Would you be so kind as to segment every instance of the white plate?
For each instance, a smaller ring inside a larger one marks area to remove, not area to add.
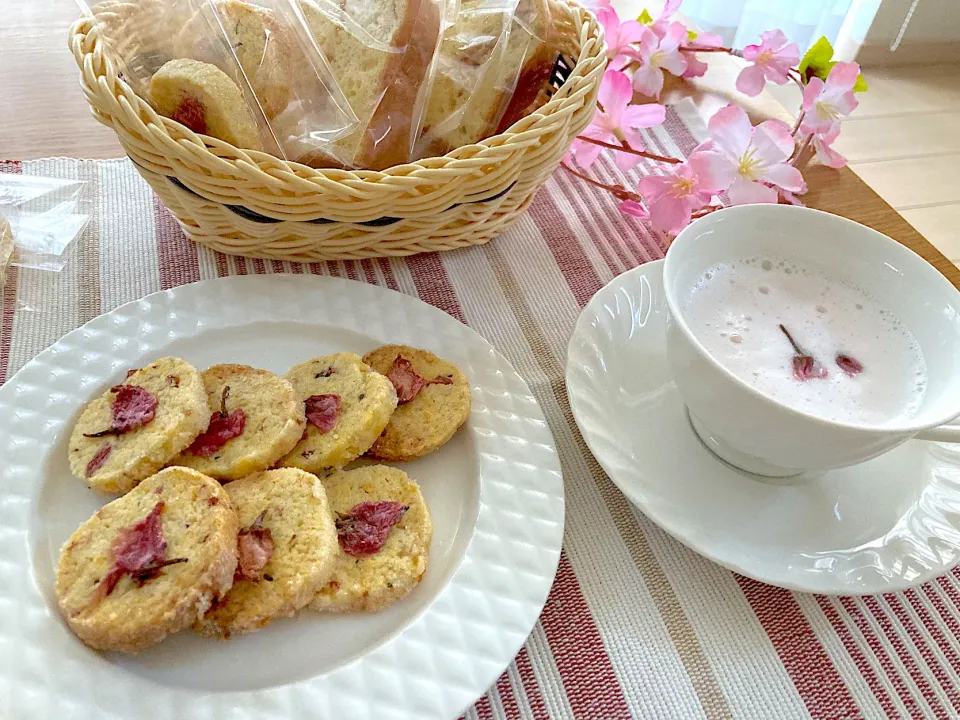
[[[914,440],[879,458],[855,467],[821,473],[803,483],[766,480],[730,467],[710,453],[693,432],[680,397],[671,378],[665,354],[664,321],[667,313],[662,286],[662,261],[656,261],[619,276],[594,296],[580,316],[568,349],[566,380],[573,413],[587,444],[612,480],[650,519],[693,550],[727,568],[757,580],[795,590],[831,594],[872,594],[913,587],[949,570],[960,561],[960,448]]]
[[[441,311],[405,295],[361,283],[322,277],[288,275],[211,280],[159,293],[113,311],[72,332],[27,365],[0,390],[0,683],[4,717],[162,719],[291,720],[297,718],[454,718],[492,684],[519,650],[543,607],[558,564],[564,519],[563,484],[553,439],[534,396],[510,364],[477,334]],[[468,424],[442,451],[402,467],[420,483],[433,516],[435,530],[429,569],[421,585],[401,602],[378,614],[340,616],[307,612],[293,620],[279,620],[261,632],[219,643],[186,631],[137,656],[95,653],[81,644],[58,618],[53,588],[54,568],[61,543],[105,501],[71,476],[66,462],[68,433],[83,403],[124,377],[125,370],[164,355],[182,356],[199,367],[235,361],[280,372],[309,357],[340,351],[365,352],[387,341],[425,347],[459,365],[473,385],[473,408]]]

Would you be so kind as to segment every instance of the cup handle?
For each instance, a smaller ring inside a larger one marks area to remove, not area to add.
[[[917,439],[939,442],[943,442],[960,443],[960,422],[956,422],[947,424],[934,428],[922,431],[916,435]]]

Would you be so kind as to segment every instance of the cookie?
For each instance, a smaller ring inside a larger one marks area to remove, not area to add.
[[[61,550],[56,579],[56,593],[60,611],[69,626],[85,644],[96,649],[136,653],[191,625],[206,612],[214,599],[224,594],[232,585],[237,559],[237,518],[228,495],[216,481],[187,468],[168,468],[146,480],[130,493],[105,505],[73,534]]]
[[[391,467],[376,465],[336,473],[323,480],[331,507],[337,520],[338,537],[341,547],[331,578],[310,604],[311,609],[336,612],[376,611],[402,598],[420,583],[427,568],[433,530],[430,515],[419,488],[403,471]],[[382,540],[382,547],[375,549]]]
[[[301,438],[305,423],[303,404],[289,382],[269,372],[242,365],[225,364],[212,367],[201,373],[209,405],[213,411],[208,428],[182,453],[170,463],[193,468],[221,481],[235,480],[269,468],[292,449]]]
[[[369,455],[382,460],[397,461],[412,460],[426,455],[442,447],[468,419],[471,407],[471,392],[468,380],[457,367],[428,351],[400,345],[386,345],[369,353],[362,359],[375,370],[387,376],[398,392],[399,404],[384,431],[369,450]]]
[[[233,588],[197,623],[196,628],[204,634],[227,637],[234,633],[249,633],[264,627],[275,617],[292,615],[308,603],[329,580],[338,552],[336,529],[323,485],[315,476],[293,467],[268,471],[233,482],[226,487],[239,517],[239,563]]]
[[[69,460],[72,473],[98,492],[119,494],[128,492],[142,480],[157,472],[191,444],[207,428],[210,412],[200,373],[187,362],[178,358],[163,358],[142,369],[131,372],[125,380],[88,404],[81,415],[70,437]]]
[[[397,403],[396,391],[388,380],[361,361],[360,357],[352,353],[341,353],[311,359],[292,368],[285,376],[304,403],[307,421],[305,434],[291,452],[279,462],[280,466],[301,468],[310,472],[323,473],[342,467],[367,451],[387,425]]]
[[[153,76],[150,83],[150,94],[153,104],[159,113],[184,125],[196,133],[212,136],[240,148],[258,150],[262,149],[256,125],[239,87],[230,77],[215,65],[185,58],[167,61]]]

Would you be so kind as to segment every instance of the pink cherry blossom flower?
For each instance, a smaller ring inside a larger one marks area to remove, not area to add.
[[[643,27],[644,33],[639,45],[635,50],[635,56],[641,65],[633,74],[633,85],[635,90],[649,97],[659,97],[664,82],[663,70],[680,77],[687,69],[687,60],[680,51],[680,45],[686,37],[686,29],[681,23],[672,23],[668,28],[663,38],[659,38],[650,28]]]
[[[655,104],[631,105],[632,92],[630,79],[625,73],[609,69],[603,76],[598,96],[598,105],[592,122],[581,135],[589,138],[619,145],[616,133],[618,128],[633,149],[642,151],[644,147],[638,129],[653,127],[664,122],[666,109],[663,105]],[[578,140],[573,143],[572,151],[578,165],[585,168],[593,164],[602,150],[602,146]],[[641,157],[623,152],[615,152],[615,163],[620,170],[629,170],[639,162]]]
[[[596,14],[601,10],[606,10],[611,8],[611,0],[582,0],[582,4],[588,9],[592,11]]]
[[[838,126],[825,134],[813,134],[811,140],[816,153],[817,159],[822,165],[833,168],[839,168],[844,167],[847,163],[847,159],[841,155],[832,148],[832,144],[837,138],[840,132],[840,127]]]
[[[655,33],[657,37],[662,39],[666,34],[673,21],[673,16],[680,7],[682,0],[667,0],[660,15],[649,25],[650,29]]]
[[[642,204],[633,200],[625,200],[619,204],[618,209],[622,213],[643,219],[647,219],[650,217],[649,213]]]
[[[818,133],[827,135],[840,127],[840,117],[849,115],[858,105],[853,89],[860,71],[859,65],[855,63],[838,62],[830,71],[825,82],[816,77],[811,78],[803,93],[802,108],[805,114],[800,130],[805,133]]]
[[[685,163],[674,165],[666,175],[647,175],[640,180],[639,191],[649,211],[650,220],[658,228],[669,233],[676,233],[691,222],[692,213],[709,203],[714,194],[723,189],[723,181],[712,172],[716,163],[712,151],[695,151]]]
[[[699,149],[716,151],[709,158],[715,163],[712,169],[713,174],[729,183],[728,195],[732,204],[776,203],[778,196],[777,187],[792,192],[803,192],[806,188],[801,172],[787,163],[795,147],[789,126],[778,120],[767,120],[754,128],[742,108],[734,105],[727,105],[712,116],[708,124],[709,140],[700,145]]]
[[[761,45],[747,45],[743,50],[743,57],[752,64],[742,70],[737,79],[736,86],[738,90],[751,97],[758,95],[763,89],[767,80],[782,85],[789,81],[789,70],[800,62],[800,53],[797,43],[787,43],[787,38],[781,30],[772,30],[761,33]]]
[[[681,45],[681,52],[687,63],[687,68],[681,77],[686,78],[693,78],[702,77],[706,73],[708,66],[696,56],[696,51],[688,48],[695,47],[722,47],[723,44],[721,36],[710,33],[701,33],[692,40],[686,37]]]
[[[635,51],[634,44],[641,41],[646,27],[635,20],[629,20],[621,23],[617,13],[613,8],[599,10],[596,14],[598,20],[604,29],[604,35],[608,46],[607,55],[610,64],[616,69],[622,69],[626,62],[634,57]]]

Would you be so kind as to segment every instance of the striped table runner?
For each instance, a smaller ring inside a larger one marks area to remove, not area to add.
[[[92,220],[60,273],[11,269],[4,289],[0,335],[0,383],[68,331],[121,304],[160,290],[199,280],[237,274],[315,273],[333,275],[384,286],[422,298],[477,330],[510,359],[537,396],[557,442],[568,494],[566,535],[557,578],[541,618],[518,656],[496,683],[464,716],[472,720],[496,718],[611,720],[631,718],[949,718],[960,717],[960,583],[956,572],[908,592],[862,599],[817,597],[765,586],[729,572],[687,550],[637,512],[604,474],[575,429],[564,386],[565,349],[579,312],[592,295],[616,275],[662,255],[658,238],[647,226],[617,213],[614,200],[558,171],[512,230],[484,247],[405,259],[297,264],[226,257],[190,243],[128,161],[47,160],[5,163],[0,171],[86,180]],[[660,153],[688,153],[696,143],[696,124],[672,112],[666,124],[648,137],[649,148]],[[626,181],[606,157],[592,171],[610,183]]]

